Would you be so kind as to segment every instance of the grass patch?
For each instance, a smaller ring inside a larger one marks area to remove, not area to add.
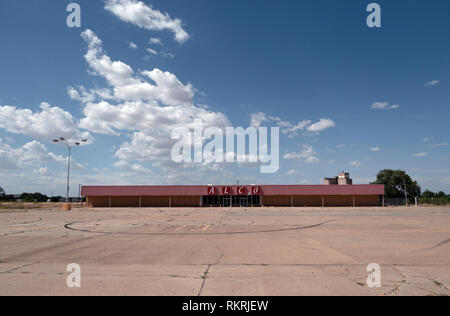
[[[23,210],[29,208],[24,205],[24,204],[15,203],[13,204],[0,204],[0,210]]]

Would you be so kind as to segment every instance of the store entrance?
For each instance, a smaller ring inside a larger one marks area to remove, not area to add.
[[[261,207],[261,196],[257,195],[245,195],[243,196],[202,196],[202,206],[205,207]]]

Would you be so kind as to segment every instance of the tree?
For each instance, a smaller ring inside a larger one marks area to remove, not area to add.
[[[429,190],[427,190],[422,193],[422,198],[429,199],[434,198],[435,194],[435,193]]]
[[[55,196],[57,197],[53,197],[51,198],[51,202],[52,202],[56,203],[61,201],[62,197],[60,196]]]
[[[47,202],[47,201],[49,198],[47,196],[40,193],[33,193],[35,194],[27,193],[23,193],[20,198],[24,202]]]
[[[1,187],[0,188],[0,200],[4,200],[6,198],[6,194],[4,189]]]
[[[411,202],[416,197],[421,196],[421,189],[417,182],[412,179],[405,171],[401,170],[394,170],[386,169],[379,172],[377,176],[377,181],[373,184],[384,184],[385,188],[386,196],[392,198],[405,198],[405,191],[404,187],[406,182],[406,189],[408,196],[408,198]]]
[[[445,198],[448,196],[442,191],[441,191],[435,194],[436,199],[437,198]]]
[[[20,200],[22,200],[22,202],[35,202],[35,201],[32,194],[30,193],[22,193],[20,197]]]

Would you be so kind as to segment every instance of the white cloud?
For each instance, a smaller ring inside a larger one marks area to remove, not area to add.
[[[56,137],[75,138],[90,138],[89,133],[79,131],[77,128],[77,123],[70,113],[58,107],[52,107],[47,103],[41,103],[40,108],[42,110],[34,112],[29,109],[20,109],[13,106],[0,106],[0,127],[11,133],[26,135],[32,138],[43,141],[50,141]]]
[[[434,80],[426,83],[425,82],[425,86],[435,86],[439,84],[441,82],[437,80]]]
[[[419,152],[421,153],[417,153],[413,155],[414,157],[418,158],[428,156],[428,153],[424,152]]]
[[[148,48],[145,50],[151,54],[155,55],[159,55],[159,54],[156,50],[149,48]]]
[[[292,169],[290,170],[285,174],[288,176],[293,176],[298,174],[298,171],[296,169]]]
[[[132,49],[138,49],[137,43],[136,45],[134,42],[130,42],[129,44],[129,48]]]
[[[133,77],[134,71],[130,66],[120,61],[111,61],[110,57],[103,53],[102,42],[93,31],[88,29],[82,33],[82,37],[88,45],[88,50],[85,56],[86,60],[95,73],[104,77],[112,86],[122,86],[126,85],[139,84],[139,80]]]
[[[369,151],[376,152],[377,152],[381,150],[381,148],[379,147],[374,147],[369,149],[371,150]]]
[[[0,138],[0,169],[21,169],[29,167],[35,167],[44,168],[41,164],[56,162],[66,164],[67,158],[48,151],[46,146],[37,141],[33,141],[26,144],[19,148],[14,148],[7,144]],[[74,167],[81,170],[85,167],[74,161]]]
[[[362,166],[362,163],[358,161],[354,161],[350,162],[350,165],[354,167],[358,167]]]
[[[105,88],[101,89],[92,89],[88,91],[84,86],[80,86],[74,87],[70,86],[66,89],[68,94],[71,99],[80,101],[83,103],[93,102],[98,99],[114,99],[110,90]]]
[[[284,159],[298,159],[302,160],[306,163],[316,163],[320,162],[320,159],[316,157],[317,154],[312,146],[307,144],[305,144],[301,147],[303,148],[301,152],[294,152],[284,155]]]
[[[335,122],[330,119],[321,119],[320,121],[308,127],[307,130],[310,132],[314,132],[314,133],[323,131],[325,130],[336,126]]]
[[[258,112],[260,113],[252,113],[250,116],[250,125],[253,127],[259,128],[262,124],[269,121],[266,114],[262,112]]]
[[[400,105],[390,105],[390,103],[388,102],[377,102],[373,103],[371,108],[377,110],[392,110],[400,108]]]
[[[151,170],[146,168],[140,164],[137,163],[133,164],[129,164],[128,162],[124,161],[120,161],[114,164],[114,166],[118,168],[131,173],[142,174],[149,174],[152,172]]]
[[[102,42],[93,31],[87,30],[82,34],[88,45],[86,60],[95,73],[106,78],[112,89],[112,100],[101,99],[96,102],[87,102],[83,110],[84,116],[81,120],[79,126],[94,133],[118,135],[126,131],[131,139],[120,146],[115,153],[115,157],[133,166],[136,170],[141,168],[135,163],[155,161],[163,163],[165,167],[170,166],[174,169],[182,167],[171,162],[171,149],[177,140],[171,140],[171,133],[174,128],[181,127],[193,128],[194,119],[202,119],[205,128],[213,126],[223,128],[231,125],[226,116],[219,112],[213,112],[204,107],[195,106],[193,101],[195,90],[190,84],[184,85],[174,74],[156,69],[150,71],[144,70],[138,74],[128,65],[120,61],[113,62],[103,51]]]
[[[163,44],[160,38],[150,38],[149,40],[149,44],[158,45],[163,45]]]
[[[431,147],[434,148],[441,147],[445,147],[449,145],[448,143],[444,142],[445,143],[432,144]]]
[[[306,127],[312,123],[312,121],[308,120],[304,120],[300,122],[293,126],[287,127],[284,129],[282,131],[283,134],[288,134],[291,139],[299,134],[296,132],[304,130]],[[284,122],[280,122],[281,124]]]
[[[171,30],[175,35],[175,40],[179,43],[183,43],[187,41],[190,36],[183,28],[181,20],[177,19],[173,19],[167,14],[154,9],[151,5],[148,5],[141,1],[133,0],[105,0],[105,9],[109,11],[123,21],[148,30]]]
[[[304,120],[294,124],[290,123],[292,122],[284,121],[280,117],[269,116],[262,112],[257,113],[251,113],[250,123],[252,127],[260,127],[264,123],[273,124],[281,128],[281,133],[287,135],[291,138],[298,136],[298,132],[306,129],[309,132],[314,133],[318,133],[327,129],[336,126],[335,122],[329,119],[322,119],[313,125],[311,120]]]
[[[88,51],[84,57],[95,74],[103,76],[113,88],[113,96],[117,101],[144,100],[155,100],[167,105],[186,105],[192,103],[195,92],[191,84],[183,85],[179,79],[174,75],[168,72],[164,72],[156,68],[151,71],[142,71],[139,76],[135,75],[133,69],[128,65],[120,61],[112,61],[111,58],[104,53],[102,47],[102,42],[92,30],[87,30],[81,34],[88,45]],[[155,85],[144,79],[149,79],[157,85]]]

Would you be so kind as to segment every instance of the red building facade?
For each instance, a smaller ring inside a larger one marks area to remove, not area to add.
[[[213,186],[82,186],[82,194],[86,199],[88,207],[248,207],[252,206],[257,207],[265,206],[269,207],[316,207],[339,206],[383,206],[385,190],[384,185],[350,185],[340,186],[318,185],[245,185],[241,186],[231,185],[215,185]]]

